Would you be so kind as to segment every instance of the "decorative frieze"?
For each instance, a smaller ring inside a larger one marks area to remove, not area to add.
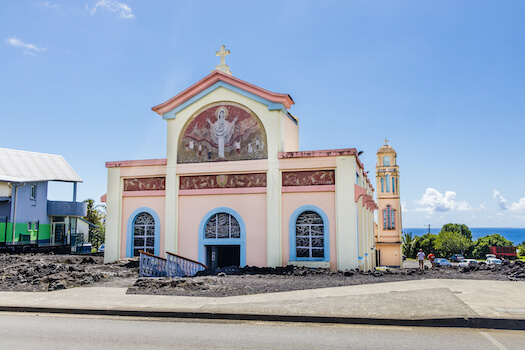
[[[266,173],[251,173],[249,174],[228,174],[212,175],[190,176],[184,176],[180,177],[180,190],[201,189],[230,188],[241,188],[262,187],[266,187]]]
[[[319,170],[317,171],[305,171],[283,172],[282,175],[282,186],[306,186],[329,185],[335,185],[335,170]]]
[[[161,190],[165,190],[165,177],[150,177],[146,178],[134,178],[124,179],[124,191],[148,191]]]

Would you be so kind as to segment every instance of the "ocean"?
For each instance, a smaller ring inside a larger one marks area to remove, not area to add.
[[[525,228],[477,228],[469,227],[473,237],[474,242],[478,238],[497,233],[501,235],[501,236],[517,245],[525,241]],[[421,236],[428,233],[428,227],[426,228],[404,228],[401,230],[405,233],[411,233],[415,236]],[[436,228],[430,227],[430,232],[434,234],[438,234],[442,227]]]

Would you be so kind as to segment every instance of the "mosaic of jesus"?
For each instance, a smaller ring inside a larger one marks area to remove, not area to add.
[[[256,115],[249,109],[241,105],[229,102],[210,105],[198,112],[185,128],[179,141],[178,156],[178,163],[194,163],[239,160],[267,159],[267,142],[264,127]]]

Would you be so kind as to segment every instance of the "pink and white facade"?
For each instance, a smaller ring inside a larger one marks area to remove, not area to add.
[[[289,264],[343,270],[352,268],[371,269],[375,266],[374,211],[377,207],[373,199],[373,189],[355,149],[298,151],[298,119],[287,111],[294,103],[289,95],[270,92],[231,76],[228,71],[219,69],[171,99],[153,108],[167,123],[167,158],[160,159],[107,162],[108,181],[105,262],[137,254],[139,248],[161,256],[167,251],[201,262],[208,266],[245,265],[268,266],[284,266]]]

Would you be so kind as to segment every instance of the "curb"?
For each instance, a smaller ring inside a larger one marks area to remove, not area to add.
[[[459,317],[424,319],[399,319],[377,318],[343,317],[317,316],[282,315],[217,313],[197,312],[149,311],[127,310],[93,309],[71,309],[59,308],[0,306],[0,312],[15,312],[61,314],[86,315],[142,317],[171,318],[217,320],[254,321],[313,323],[336,324],[379,325],[395,326],[428,327],[470,328],[487,329],[525,330],[525,319],[507,319],[485,318]]]

